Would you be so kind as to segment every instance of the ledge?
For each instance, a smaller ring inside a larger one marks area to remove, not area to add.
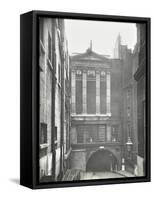
[[[71,114],[72,117],[110,117],[113,115],[110,113],[103,114],[99,114],[95,113],[97,114]]]
[[[109,147],[114,146],[120,147],[124,145],[120,143],[122,142],[96,142],[94,143],[84,143],[72,144],[71,147],[72,145],[72,150],[80,148],[81,149],[89,148],[90,146],[90,148],[92,147],[96,148],[95,147],[99,148],[103,148],[111,146]]]
[[[80,121],[87,120],[107,120],[111,119],[112,115],[113,114],[109,113],[107,114],[71,114],[71,116],[72,120],[76,120]]]

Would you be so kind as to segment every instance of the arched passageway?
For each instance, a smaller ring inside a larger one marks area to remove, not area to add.
[[[99,150],[95,152],[92,154],[87,162],[86,169],[86,171],[97,172],[102,172],[113,171],[117,170],[118,163],[117,159],[114,155],[113,153],[108,150],[106,150],[102,149],[104,150]]]

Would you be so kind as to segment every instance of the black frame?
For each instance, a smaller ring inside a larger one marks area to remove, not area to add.
[[[68,187],[77,186],[98,185],[111,184],[124,183],[145,182],[149,182],[151,179],[151,138],[150,133],[151,129],[150,125],[151,116],[150,83],[151,85],[150,76],[150,46],[151,42],[150,37],[150,25],[151,23],[150,18],[133,17],[123,16],[118,16],[100,15],[92,14],[70,13],[60,12],[38,11],[31,11],[20,16],[20,184],[28,187],[34,189],[45,188]],[[140,177],[135,177],[106,179],[73,181],[65,182],[39,183],[39,179],[38,168],[39,164],[38,153],[38,143],[39,135],[37,134],[39,129],[39,72],[38,68],[39,56],[39,44],[38,40],[39,36],[38,25],[38,18],[42,16],[43,17],[52,17],[68,19],[80,19],[102,21],[142,23],[146,23],[146,54],[147,58],[146,63],[146,98],[147,102],[146,107],[146,129],[147,133],[146,144],[146,176]]]

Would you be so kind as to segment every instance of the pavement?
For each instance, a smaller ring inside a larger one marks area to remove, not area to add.
[[[110,172],[81,172],[80,175],[80,180],[96,179],[103,179],[116,178],[120,178],[125,176],[123,175],[118,173]]]
[[[102,179],[117,178],[131,177],[135,177],[135,175],[127,171],[125,171],[119,170],[121,171],[113,172],[80,172],[80,180],[96,179]]]
[[[125,171],[119,170],[121,171],[117,171],[117,173],[126,177],[135,177],[135,175],[127,171]]]

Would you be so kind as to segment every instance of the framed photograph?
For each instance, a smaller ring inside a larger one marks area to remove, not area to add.
[[[35,189],[40,188],[111,184],[120,183],[146,182],[150,181],[150,18],[69,13],[41,11],[32,11],[21,15],[20,26],[20,62],[21,72],[20,76],[21,110],[20,153],[20,184]]]

